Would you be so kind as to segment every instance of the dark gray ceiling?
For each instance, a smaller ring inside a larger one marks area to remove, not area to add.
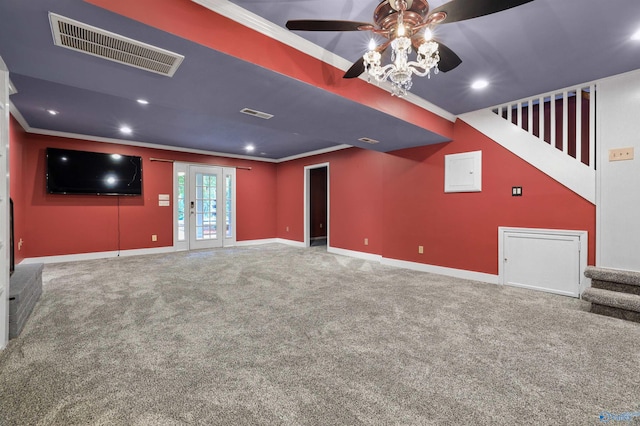
[[[250,143],[256,146],[253,156],[266,159],[278,159],[346,144],[386,151],[447,141],[446,137],[329,92],[77,0],[1,0],[0,5],[0,55],[7,64],[18,92],[10,99],[31,128],[107,138],[124,139],[183,148],[247,156],[244,147]],[[464,60],[455,70],[425,79],[414,79],[413,93],[454,114],[462,113],[640,68],[640,42],[631,41],[629,36],[640,28],[640,8],[637,0],[538,0],[495,15],[439,26],[437,36]],[[184,55],[186,59],[174,77],[169,78],[54,46],[48,19],[49,11]],[[236,4],[282,27],[288,19],[319,18],[370,21],[377,1],[347,0],[305,0],[275,1],[231,0]],[[367,33],[298,33],[302,36],[348,60],[355,61],[366,49]],[[263,120],[238,113],[244,106],[273,114],[272,120]],[[480,92],[470,90],[469,83],[480,76],[489,80],[492,86]],[[121,124],[130,124],[135,134],[125,138],[117,131]],[[356,141],[363,136],[378,139],[381,144],[369,145]],[[144,107],[134,101],[140,97],[151,102]],[[61,112],[55,117],[46,113],[47,108]],[[440,0],[433,0],[432,8],[444,3]]]

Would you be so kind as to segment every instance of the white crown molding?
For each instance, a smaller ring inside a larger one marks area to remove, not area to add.
[[[11,115],[15,118],[24,130],[29,133],[31,131],[31,127],[30,126],[24,117],[20,112],[15,106],[11,100],[10,103],[10,111]]]
[[[195,3],[271,38],[346,72],[352,66],[351,62],[297,35],[292,32],[245,9],[227,0],[191,0]],[[419,107],[435,114],[451,122],[455,121],[455,115],[410,92],[402,99]],[[389,82],[376,86],[390,93],[391,89]],[[363,75],[358,78],[364,81],[369,80]]]
[[[332,147],[317,150],[291,156],[282,158],[277,161],[279,163],[313,156],[332,152],[355,147],[347,144],[343,144]]]
[[[258,157],[240,155],[211,151],[179,147],[135,141],[125,140],[64,132],[55,131],[44,129],[32,128],[12,102],[10,102],[10,112],[27,133],[38,134],[49,136],[61,137],[120,145],[131,146],[153,149],[177,152],[199,154],[203,155],[247,160],[271,163],[281,163],[293,160],[341,150],[353,147],[345,144],[304,153],[278,159],[270,159]]]
[[[12,82],[10,78],[9,78],[8,82],[9,86],[9,95],[12,95],[17,93],[18,92],[15,86]]]

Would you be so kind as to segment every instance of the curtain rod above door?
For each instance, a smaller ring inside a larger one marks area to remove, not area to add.
[[[193,162],[186,162],[184,163],[203,165],[215,167],[230,167],[243,170],[252,170],[252,168],[251,167],[239,166],[227,166],[211,164],[207,163]],[[176,162],[176,160],[166,159],[155,158],[151,157],[149,161],[166,162],[172,163]]]

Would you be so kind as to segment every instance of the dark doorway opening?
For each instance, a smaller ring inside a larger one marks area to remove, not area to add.
[[[309,170],[309,181],[310,195],[309,199],[310,243],[311,246],[327,246],[327,224],[328,214],[327,179],[328,167],[324,167],[314,168]]]

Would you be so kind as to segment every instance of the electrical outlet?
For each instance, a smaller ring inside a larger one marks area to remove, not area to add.
[[[158,239],[156,234],[153,234],[151,237],[151,238],[153,242],[157,242],[157,238]]]
[[[369,243],[368,238],[364,238],[364,244],[366,247]]]
[[[634,147],[629,147],[625,148],[611,149],[609,151],[609,161],[633,160],[634,156]]]
[[[289,226],[286,227],[286,232],[289,232]]]
[[[418,253],[420,254],[424,254],[424,247],[420,245],[419,247],[418,245]]]
[[[21,237],[18,242],[18,251],[20,251],[24,243],[23,239]]]
[[[320,230],[321,229],[323,228],[323,224],[321,222],[319,225]]]

